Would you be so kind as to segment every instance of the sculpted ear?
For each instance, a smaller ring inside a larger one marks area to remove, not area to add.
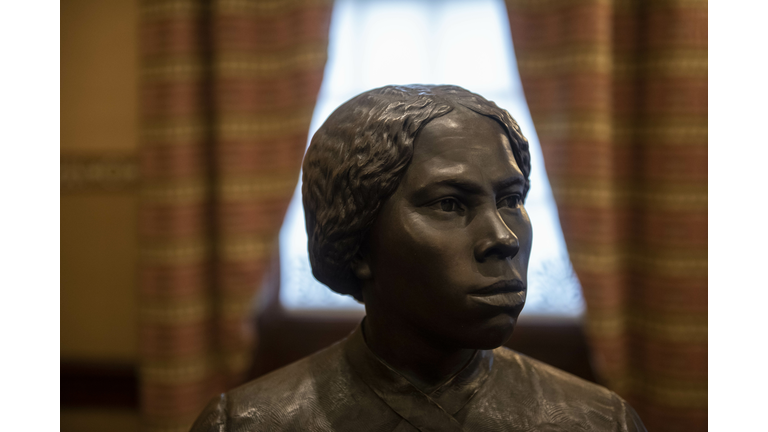
[[[372,271],[367,259],[359,252],[352,262],[352,269],[356,277],[361,281],[368,280],[372,279]]]

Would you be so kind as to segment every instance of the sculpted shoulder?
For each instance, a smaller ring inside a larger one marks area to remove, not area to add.
[[[501,347],[494,350],[495,361],[500,370],[507,374],[513,374],[520,378],[509,376],[510,380],[528,384],[531,392],[546,392],[551,397],[562,398],[585,397],[597,403],[610,403],[614,393],[604,387],[581,378],[505,347]]]
[[[495,380],[509,385],[491,386],[493,395],[487,399],[500,402],[514,401],[512,411],[521,410],[520,414],[499,407],[500,411],[513,416],[529,416],[531,422],[542,427],[546,424],[552,431],[565,426],[565,430],[616,431],[646,431],[635,411],[621,397],[604,387],[580,378],[502,346],[494,350],[494,358]]]
[[[330,382],[344,377],[340,370],[343,366],[340,343],[326,349],[236,388],[211,400],[193,426],[190,432],[220,432],[240,430],[272,430],[276,431],[307,430],[308,424],[314,424],[322,429],[324,415],[319,398],[328,391],[317,387],[327,387]]]

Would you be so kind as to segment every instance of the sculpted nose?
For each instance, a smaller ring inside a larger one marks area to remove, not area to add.
[[[519,252],[519,242],[517,237],[514,232],[510,229],[501,217],[499,213],[495,210],[482,216],[482,225],[479,231],[480,235],[475,247],[475,257],[478,262],[483,262],[490,257],[494,257],[500,259],[504,259],[514,257]]]

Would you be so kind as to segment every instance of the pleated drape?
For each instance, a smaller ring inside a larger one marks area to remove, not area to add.
[[[141,251],[139,292],[140,318],[140,392],[144,431],[186,431],[209,398],[244,380],[255,342],[252,315],[259,285],[276,244],[283,217],[297,183],[308,131],[326,60],[332,2],[323,0],[154,0],[141,3],[140,31],[141,87],[141,141],[140,154],[142,183],[139,227]]]
[[[586,328],[597,372],[605,384],[632,402],[650,431],[702,431],[707,429],[707,53],[707,2],[703,0],[506,0],[522,84],[540,142],[571,259],[582,285],[587,307]]]

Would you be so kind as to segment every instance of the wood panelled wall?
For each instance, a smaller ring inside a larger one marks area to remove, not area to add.
[[[135,298],[137,243],[136,223],[137,199],[136,175],[138,74],[137,61],[137,1],[62,0],[61,5],[61,226],[60,323],[62,390],[61,430],[86,432],[101,430],[129,431],[138,429],[138,417],[135,410],[128,408],[72,406],[69,392],[80,388],[82,383],[67,384],[84,374],[97,383],[104,382],[96,372],[108,375],[114,370],[130,379],[137,358],[136,303]]]
[[[135,294],[136,238],[136,216],[135,157],[137,146],[137,46],[136,35],[137,5],[134,0],[102,2],[95,0],[64,0],[61,4],[61,155],[62,161],[61,192],[61,356],[63,360],[103,360],[133,362],[137,358]]]

